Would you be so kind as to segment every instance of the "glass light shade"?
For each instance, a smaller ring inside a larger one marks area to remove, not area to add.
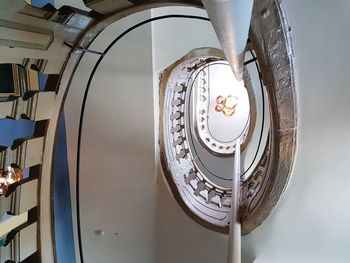
[[[6,181],[6,179],[3,175],[3,171],[1,171],[0,182],[0,195],[4,194],[7,190],[8,189],[8,185]]]
[[[8,167],[6,170],[1,170],[0,177],[0,195],[5,194],[8,189],[8,186],[23,179],[23,170],[19,168]]]

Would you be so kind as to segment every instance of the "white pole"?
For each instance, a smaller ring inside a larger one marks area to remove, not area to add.
[[[251,19],[254,0],[201,0],[207,12],[227,60],[229,63],[237,79],[241,81],[243,71],[245,50],[248,37],[249,28]]]
[[[239,212],[240,204],[240,176],[241,172],[240,165],[240,159],[241,155],[240,148],[240,138],[237,138],[234,159],[234,170],[232,184],[232,188],[231,211],[231,219],[229,233],[229,242],[228,263],[241,263],[241,225]]]

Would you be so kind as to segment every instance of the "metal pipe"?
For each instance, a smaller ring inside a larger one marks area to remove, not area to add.
[[[252,12],[253,4],[254,0],[201,0],[207,12],[215,31],[222,48],[227,60],[230,64],[235,77],[239,80],[241,80],[243,71],[245,49],[247,41]]]
[[[241,263],[241,234],[240,209],[240,179],[241,171],[240,167],[241,157],[241,152],[240,148],[241,142],[239,137],[236,142],[236,145],[234,159],[234,170],[232,184],[231,212],[231,217],[229,233],[228,263]]]

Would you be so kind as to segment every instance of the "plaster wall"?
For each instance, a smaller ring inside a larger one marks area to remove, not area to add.
[[[226,255],[227,240],[226,236],[209,231],[199,225],[186,216],[171,196],[162,179],[156,180],[155,173],[157,168],[155,164],[154,113],[153,85],[152,41],[151,23],[130,33],[105,56],[93,79],[87,103],[83,128],[81,159],[80,186],[80,215],[84,262],[115,262],[130,263],[141,262],[146,263],[209,262],[213,261],[224,262]],[[72,196],[73,200],[73,213],[75,213],[76,183],[75,179],[77,136],[80,109],[83,92],[93,65],[97,59],[96,55],[86,54],[72,82],[65,107]],[[90,48],[101,52],[119,34],[127,28],[151,16],[150,12],[143,12],[109,27],[99,36]],[[96,229],[104,231],[104,235],[100,236],[95,234]],[[181,50],[178,56],[184,55]],[[189,27],[187,34],[191,32]],[[116,232],[118,237],[114,238]]]
[[[292,38],[295,54],[296,83],[298,95],[299,127],[298,148],[294,171],[284,199],[280,203],[273,213],[264,224],[250,235],[243,238],[243,248],[250,256],[247,262],[251,262],[255,258],[257,263],[292,262],[323,262],[332,263],[349,262],[350,258],[349,246],[350,242],[350,197],[348,189],[350,181],[347,166],[349,161],[350,133],[350,106],[349,102],[350,92],[348,81],[349,66],[348,62],[350,57],[348,50],[350,21],[348,14],[350,7],[350,2],[345,0],[331,1],[299,1],[285,0],[284,3],[291,27]]]

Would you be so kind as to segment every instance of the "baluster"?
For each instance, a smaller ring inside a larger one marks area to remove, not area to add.
[[[6,213],[13,215],[19,215],[37,206],[38,202],[37,198],[38,188],[38,179],[34,178],[27,178],[20,181],[9,186],[9,188],[5,195],[0,196],[0,219]]]
[[[29,6],[24,0],[0,0],[0,54],[2,54],[0,58],[0,63],[10,63],[19,64],[28,69],[33,68],[41,72],[52,74],[59,74],[65,60],[71,49],[69,46],[64,45],[65,42],[74,43],[81,34],[95,19],[82,11],[68,7],[63,7],[58,10],[53,7],[45,10]]]
[[[6,118],[17,119],[23,118],[35,121],[45,120],[50,118],[53,103],[54,103],[55,96],[55,92],[30,92],[32,93],[27,93],[25,97],[18,97],[15,99],[11,98],[7,101],[0,103],[0,119]]]
[[[0,147],[0,169],[4,170],[11,165],[15,165],[22,169],[31,167],[37,165],[41,164],[43,155],[44,137],[30,137],[28,138],[24,138],[15,140],[11,148]]]
[[[11,260],[15,262],[21,262],[32,255],[38,250],[37,243],[37,230],[38,230],[36,222],[30,223],[32,222],[27,222],[8,233],[6,237],[5,245],[0,247],[0,251],[1,263],[7,260]]]

